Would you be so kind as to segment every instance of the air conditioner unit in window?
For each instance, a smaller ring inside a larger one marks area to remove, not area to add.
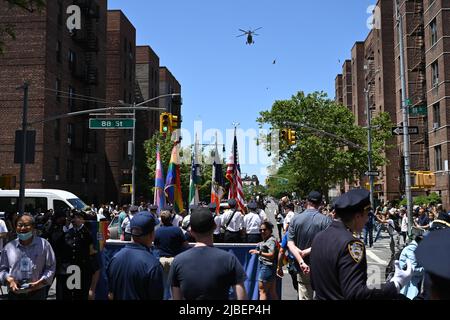
[[[59,181],[60,180],[60,176],[59,175],[55,175],[55,181]]]
[[[72,139],[71,138],[67,138],[67,144],[70,145],[72,144]]]
[[[86,183],[86,178],[83,177],[81,180],[82,183]]]
[[[435,122],[434,124],[433,122],[433,130],[435,130],[439,128],[439,124]]]

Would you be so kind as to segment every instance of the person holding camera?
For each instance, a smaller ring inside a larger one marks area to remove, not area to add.
[[[9,300],[45,300],[47,297],[47,286],[51,286],[55,274],[56,264],[55,255],[50,243],[46,240],[35,235],[35,222],[33,217],[27,213],[19,217],[16,229],[18,238],[10,242],[5,246],[1,254],[0,263],[0,283],[7,285],[9,290],[8,297]]]

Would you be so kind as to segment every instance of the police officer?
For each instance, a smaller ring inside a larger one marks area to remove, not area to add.
[[[235,199],[229,199],[228,201],[229,209],[224,214],[222,218],[222,225],[221,227],[225,230],[224,235],[224,243],[242,243],[242,238],[241,240],[243,225],[243,218],[242,214],[236,207],[237,203]]]
[[[379,289],[370,289],[366,286],[367,278],[367,263],[364,243],[353,235],[361,232],[368,219],[368,214],[370,207],[369,192],[364,189],[353,189],[339,197],[335,203],[336,219],[331,223],[330,227],[316,235],[313,241],[310,254],[312,286],[316,293],[315,298],[319,300],[344,300],[387,299],[406,299],[403,295],[399,294],[400,289],[410,280],[413,270],[409,263],[406,270],[400,269],[398,261],[396,261],[395,273],[392,279]]]
[[[257,208],[257,204],[255,201],[251,201],[248,205],[249,212],[244,217],[244,227],[246,234],[246,243],[257,243],[262,241],[262,239],[260,231],[260,227],[263,222],[261,218],[256,212]]]
[[[440,230],[432,231],[422,239],[415,252],[416,257],[419,265],[423,266],[425,273],[425,280],[424,285],[425,291],[423,295],[425,299],[438,300],[450,300],[450,228]]]
[[[92,263],[91,254],[94,254],[93,245],[93,238],[88,228],[84,225],[85,219],[85,212],[74,210],[71,215],[72,227],[65,233],[64,240],[65,249],[62,252],[61,262],[63,265],[70,266],[70,265],[79,267],[81,279],[81,289],[73,288],[68,286],[65,278],[67,278],[72,274],[66,274],[66,277],[61,277],[61,281],[57,284],[62,292],[62,300],[88,300],[92,277],[95,270]]]
[[[155,234],[154,230],[156,221],[153,216],[148,212],[138,212],[131,221],[132,242],[128,243],[123,249],[116,253],[109,263],[106,269],[106,273],[108,278],[109,292],[108,296],[110,300],[162,300],[164,292],[163,270],[159,260],[152,253],[151,249]]]

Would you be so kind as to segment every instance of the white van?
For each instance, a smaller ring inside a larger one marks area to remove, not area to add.
[[[41,213],[51,209],[54,211],[63,211],[67,209],[76,209],[81,210],[85,208],[86,204],[74,194],[66,191],[53,189],[25,189],[25,211],[33,214],[40,210]],[[19,210],[18,206],[19,198],[19,190],[0,190],[0,212],[18,212]]]

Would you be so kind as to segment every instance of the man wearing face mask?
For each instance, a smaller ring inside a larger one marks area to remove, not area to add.
[[[9,300],[45,300],[47,295],[46,287],[51,285],[54,277],[56,265],[55,256],[52,248],[48,241],[35,235],[34,231],[35,225],[33,217],[27,214],[23,214],[18,220],[16,230],[18,238],[7,244],[1,254],[0,263],[0,283],[8,286],[9,290],[8,296]]]

